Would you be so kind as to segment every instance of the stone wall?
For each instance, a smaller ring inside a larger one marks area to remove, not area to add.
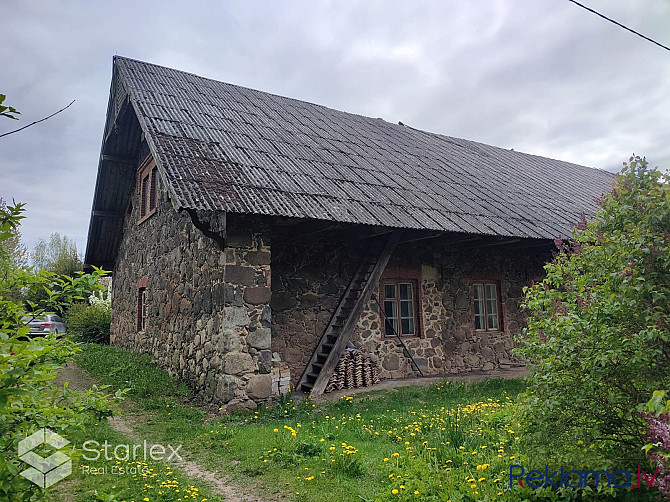
[[[420,299],[422,318],[422,337],[402,337],[424,375],[454,374],[478,370],[492,370],[520,363],[513,356],[514,338],[525,324],[525,316],[520,307],[523,295],[522,288],[533,280],[542,277],[542,266],[551,256],[545,253],[507,252],[501,246],[456,252],[427,248],[417,255],[406,250],[395,253],[393,261],[401,264],[410,262],[412,268],[420,267],[421,273]],[[367,353],[376,354],[380,361],[382,378],[397,378],[416,374],[395,337],[382,337],[380,329],[381,321],[377,304],[370,301],[361,318],[350,345]],[[471,290],[471,280],[485,278],[499,281],[501,298],[503,332],[483,332],[474,330]]]
[[[291,386],[295,387],[334,311],[361,259],[365,250],[362,243],[351,245],[346,247],[334,246],[327,233],[302,238],[290,231],[273,234],[273,241],[278,248],[273,248],[272,281],[272,295],[273,327],[272,348],[289,367],[291,372]]]
[[[423,242],[419,245],[405,245],[396,250],[384,274],[391,279],[398,269],[414,275],[420,285],[418,298],[421,312],[421,335],[402,338],[425,375],[447,374],[507,367],[516,363],[511,353],[514,336],[519,333],[524,323],[524,316],[520,308],[523,286],[542,276],[542,266],[550,256],[546,251],[520,250],[508,251],[501,246],[450,252],[447,247],[431,246]],[[334,235],[300,238],[274,235],[273,286],[273,332],[272,347],[290,367],[292,385],[296,385],[320,337],[361,258],[363,250],[361,242],[338,240]],[[381,366],[381,378],[397,378],[415,374],[395,337],[383,337],[378,305],[372,299],[364,310],[350,345],[372,356]],[[474,329],[471,300],[471,279],[485,278],[499,280],[503,307],[502,316],[504,331],[492,333],[479,332]]]
[[[354,236],[361,228],[309,232],[304,236],[303,224],[293,226],[263,217],[204,212],[197,214],[199,221],[218,233],[226,232],[225,250],[195,227],[188,213],[175,211],[166,192],[160,188],[157,213],[138,225],[138,194],[134,193],[114,271],[111,343],[118,346],[150,354],[162,367],[189,384],[203,399],[224,404],[229,409],[252,409],[284,387],[290,370],[291,385],[295,386],[363,255],[368,241]],[[412,272],[420,285],[419,294],[421,335],[402,338],[425,375],[431,375],[493,369],[512,365],[513,336],[521,330],[525,318],[519,308],[523,286],[542,275],[542,265],[550,255],[532,249],[511,251],[502,246],[457,251],[424,242],[398,247],[385,273],[392,278],[398,269]],[[380,368],[381,378],[395,378],[415,374],[394,337],[383,337],[378,305],[370,300],[361,317],[350,344],[371,356]],[[491,334],[474,331],[471,301],[471,279],[485,277],[500,281],[504,331]],[[147,315],[145,331],[137,330],[137,295],[139,286],[147,286]]]
[[[150,354],[159,365],[186,382],[205,400],[225,404],[228,409],[255,408],[257,403],[269,397],[272,391],[271,360],[270,262],[271,258],[269,235],[262,220],[241,216],[233,217],[215,213],[202,213],[197,216],[215,231],[227,230],[225,251],[194,226],[189,215],[174,209],[165,190],[160,187],[157,213],[138,225],[138,195],[134,193],[131,211],[127,219],[114,271],[111,343],[120,347]],[[137,286],[146,283],[147,303],[146,329],[137,331]]]

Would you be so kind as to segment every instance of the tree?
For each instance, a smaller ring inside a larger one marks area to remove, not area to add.
[[[520,352],[527,360],[531,373],[531,384],[521,412],[528,436],[540,450],[544,445],[546,454],[569,451],[571,461],[581,456],[585,462],[597,458],[601,461],[640,457],[642,422],[637,413],[637,405],[646,401],[655,389],[670,388],[670,217],[670,177],[655,169],[649,169],[644,159],[632,157],[620,174],[612,192],[603,197],[596,219],[590,223],[582,219],[569,242],[557,241],[558,252],[553,261],[545,266],[546,276],[543,282],[527,289],[525,303],[529,313],[528,327],[522,340]]]
[[[31,255],[32,262],[37,269],[46,270],[62,275],[72,276],[83,269],[83,264],[78,255],[75,241],[66,236],[61,236],[58,232],[51,234],[48,241],[44,239],[40,239],[37,243]]]
[[[81,392],[70,391],[67,387],[59,388],[53,384],[57,371],[79,350],[77,344],[67,338],[53,334],[42,337],[28,337],[29,327],[23,326],[25,317],[61,311],[72,302],[85,299],[94,291],[101,288],[98,278],[105,273],[96,268],[93,274],[80,274],[75,278],[59,276],[53,272],[18,269],[8,277],[0,277],[0,500],[32,500],[39,491],[37,486],[18,474],[24,467],[18,457],[18,443],[44,426],[64,436],[70,429],[91,426],[111,413],[109,398],[97,389]],[[22,304],[7,297],[6,292],[15,288],[40,287],[46,291],[45,309],[29,314],[23,309]],[[23,206],[18,204],[0,209],[0,245],[18,230]]]
[[[7,95],[0,94],[0,116],[15,120],[19,120],[15,115],[21,114],[16,109],[11,106],[3,105]]]
[[[28,252],[26,247],[21,242],[21,234],[17,226],[17,228],[12,229],[0,246],[0,260],[3,260],[3,271],[6,267],[15,268],[25,268],[28,264]],[[7,206],[4,200],[0,198],[0,210],[6,210]]]

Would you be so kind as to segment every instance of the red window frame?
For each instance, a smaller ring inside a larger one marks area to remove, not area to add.
[[[419,331],[417,315],[417,285],[415,280],[411,279],[406,279],[388,280],[383,280],[381,298],[383,325],[383,336],[417,336]]]
[[[143,222],[156,213],[157,209],[158,188],[159,184],[157,167],[152,157],[148,156],[138,169],[137,182],[137,192],[139,195],[140,216],[138,224]]]
[[[143,278],[138,281],[137,288],[136,317],[136,327],[138,332],[145,331],[146,327],[147,311],[147,278]]]
[[[412,285],[413,304],[414,330],[414,334],[401,334],[401,337],[415,337],[422,338],[424,335],[422,318],[423,314],[422,305],[422,281],[420,264],[414,267],[399,264],[392,260],[387,266],[380,279],[378,295],[380,311],[379,313],[381,324],[380,331],[382,340],[387,339],[391,340],[397,338],[395,334],[386,334],[386,319],[384,303],[386,299],[385,290],[385,285],[395,284],[397,292],[399,290],[399,284],[406,284],[408,283]],[[397,304],[397,311],[401,313],[401,306]]]

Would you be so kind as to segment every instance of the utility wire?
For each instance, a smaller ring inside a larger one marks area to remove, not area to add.
[[[580,3],[575,0],[567,0],[569,1],[588,11],[589,11],[606,20],[636,35],[666,50],[670,51],[670,47],[664,45],[624,25],[594,10]]]

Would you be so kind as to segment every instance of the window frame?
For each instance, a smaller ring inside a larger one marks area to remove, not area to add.
[[[137,332],[143,332],[146,330],[147,312],[147,279],[146,277],[139,280],[137,285],[136,308],[136,328]]]
[[[396,333],[386,334],[386,321],[390,318],[385,312],[386,302],[392,302],[396,305],[395,310],[396,316],[391,318],[396,320],[396,326],[393,326],[401,337],[411,337],[418,336],[418,332],[417,299],[417,285],[415,280],[411,279],[385,279],[381,285],[382,292],[381,297],[382,313],[381,311],[383,334],[384,337],[397,337]],[[411,301],[412,311],[411,317],[407,316],[402,317],[402,302]],[[402,333],[402,321],[406,319],[412,319],[413,333]],[[409,300],[402,298],[400,291],[402,285],[409,285],[411,289],[411,296]],[[396,295],[392,298],[386,297],[386,286],[394,286]]]
[[[501,281],[499,279],[483,278],[472,278],[470,282],[471,308],[472,324],[475,333],[499,333],[504,332],[504,305],[502,295]],[[489,328],[489,318],[488,305],[490,300],[488,295],[486,286],[494,286],[496,295],[495,304],[496,306],[497,328]],[[475,308],[475,301],[482,301],[484,311],[483,312],[484,323],[485,327],[481,329],[476,328],[477,322]],[[475,300],[475,286],[482,286],[484,295],[483,299]]]
[[[414,334],[399,335],[403,339],[420,338],[424,338],[423,328],[422,287],[421,267],[409,268],[390,261],[379,280],[378,293],[377,297],[379,301],[380,330],[381,340],[397,340],[398,338],[395,334],[389,335],[386,334],[386,318],[384,310],[385,292],[385,284],[395,284],[397,293],[399,290],[398,285],[402,283],[411,283],[413,291]],[[399,303],[397,308],[400,309]]]
[[[137,193],[139,197],[139,218],[137,224],[141,224],[157,212],[158,200],[158,191],[160,184],[158,170],[155,161],[150,154],[142,163],[138,169],[137,174]]]

